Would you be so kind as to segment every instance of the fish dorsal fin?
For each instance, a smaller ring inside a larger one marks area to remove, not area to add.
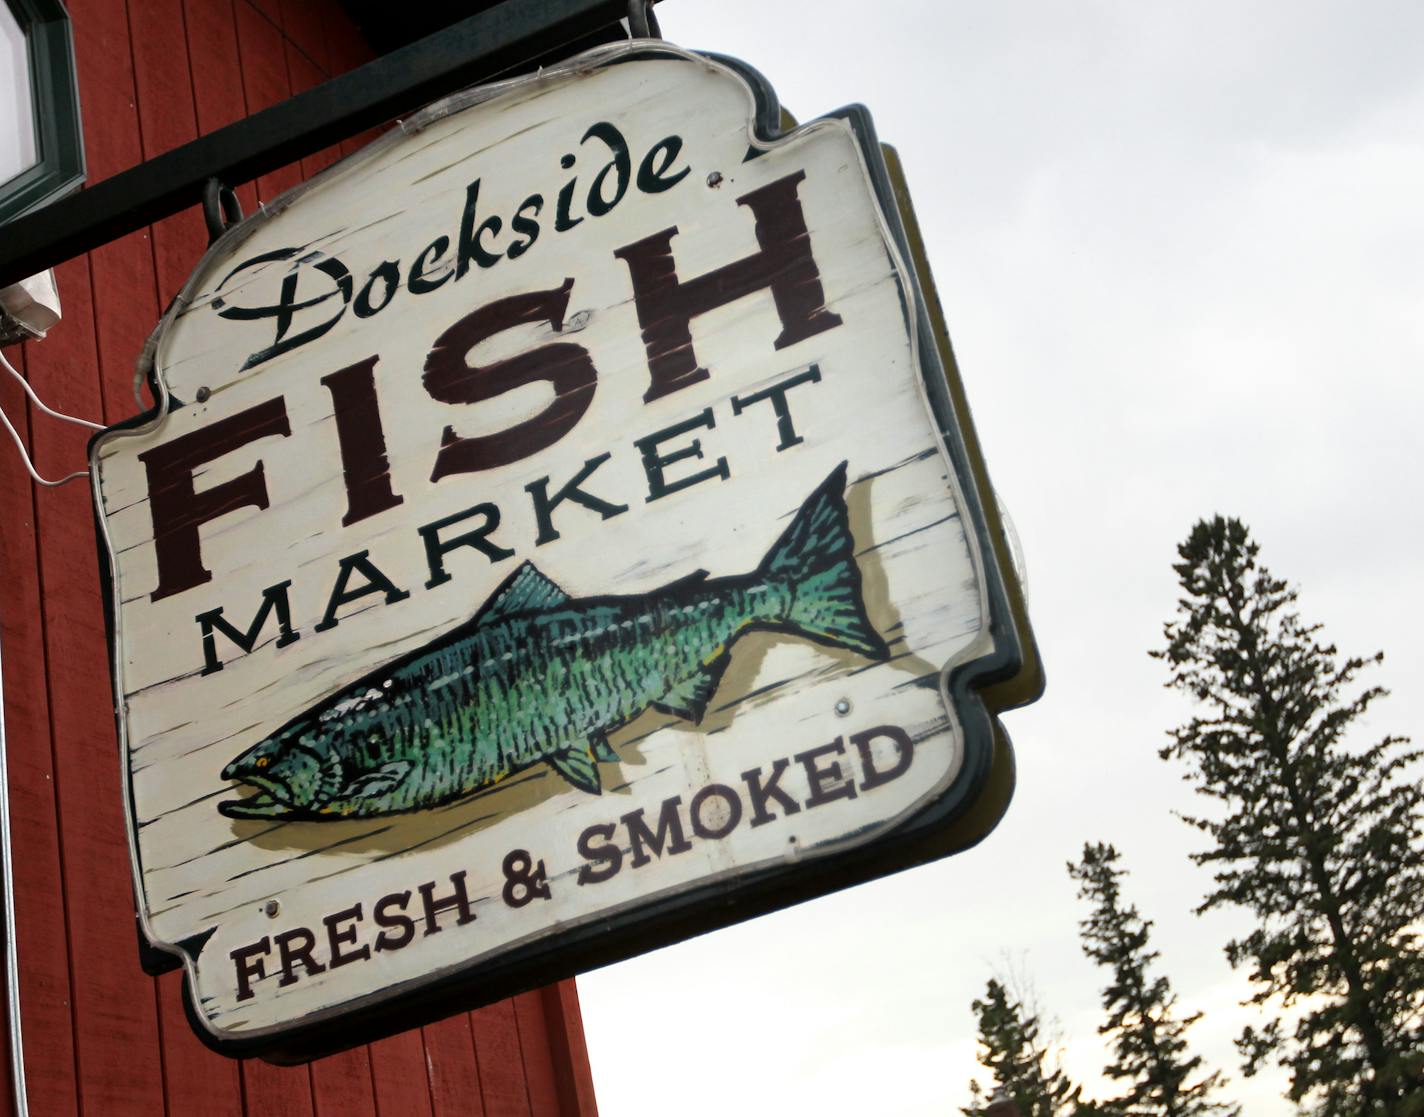
[[[515,615],[537,612],[556,607],[568,601],[570,596],[544,575],[531,562],[526,561],[487,602],[479,617],[481,624]]]

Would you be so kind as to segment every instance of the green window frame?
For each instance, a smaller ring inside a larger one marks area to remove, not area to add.
[[[36,163],[0,184],[0,224],[49,202],[77,187],[86,177],[79,108],[77,78],[70,18],[61,0],[0,0],[12,13],[26,38],[37,154]]]

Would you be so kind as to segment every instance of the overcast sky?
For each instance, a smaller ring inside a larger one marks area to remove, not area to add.
[[[1173,812],[1194,807],[1179,771],[1156,758],[1168,728],[1189,716],[1149,656],[1175,606],[1174,549],[1196,518],[1220,511],[1246,520],[1272,569],[1302,586],[1302,610],[1347,652],[1387,651],[1376,678],[1395,692],[1375,709],[1367,732],[1416,732],[1421,723],[1417,558],[1424,532],[1418,489],[1424,336],[1424,67],[1424,7],[1415,2],[973,3],[952,1],[796,4],[746,0],[675,0],[660,7],[663,34],[680,45],[734,54],[762,70],[800,120],[859,100],[903,158],[990,472],[1019,529],[1030,572],[1031,609],[1050,684],[1037,706],[1005,716],[1020,764],[1017,796],[1000,828],[972,852],[581,977],[580,988],[600,1104],[606,1114],[946,1114],[965,1101],[976,1063],[972,1000],[996,971],[1024,974],[1063,1029],[1067,1070],[1094,1093],[1106,1053],[1096,1034],[1102,976],[1081,954],[1075,924],[1083,913],[1063,866],[1089,839],[1115,842],[1132,872],[1124,891],[1154,923],[1154,942],[1186,1012],[1204,1011],[1191,1045],[1232,1078],[1227,1093],[1252,1117],[1291,1113],[1280,1075],[1241,1079],[1231,1039],[1252,1016],[1236,1006],[1248,988],[1225,964],[1221,945],[1246,926],[1240,916],[1191,914],[1209,882],[1186,858],[1198,840]]]

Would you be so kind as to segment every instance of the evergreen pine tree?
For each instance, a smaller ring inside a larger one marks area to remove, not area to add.
[[[1000,981],[990,978],[984,999],[975,999],[971,1004],[978,1019],[980,1062],[994,1077],[988,1089],[971,1080],[971,1106],[960,1111],[968,1117],[984,1117],[995,1090],[1000,1090],[1017,1104],[1021,1117],[1073,1117],[1078,1111],[1080,1090],[1070,1083],[1060,1068],[1050,1065],[1049,1044],[1043,1036],[1041,1018],[1023,1003],[1022,999],[1011,996]]]
[[[1173,1012],[1176,1000],[1166,976],[1151,977],[1147,971],[1160,955],[1148,947],[1151,922],[1143,919],[1134,906],[1123,904],[1119,884],[1126,871],[1117,867],[1119,855],[1113,846],[1099,843],[1085,844],[1081,863],[1068,865],[1069,874],[1079,883],[1079,895],[1093,906],[1090,916],[1080,922],[1083,950],[1094,962],[1110,970],[1113,978],[1103,992],[1103,1006],[1109,1017],[1099,1032],[1111,1038],[1116,1061],[1105,1070],[1107,1075],[1124,1083],[1127,1091],[1118,1103],[1124,1113],[1139,1117],[1200,1117],[1238,1113],[1234,1107],[1212,1100],[1222,1083],[1218,1072],[1188,1083],[1203,1063],[1199,1055],[1188,1056],[1185,1035],[1200,1013],[1178,1020]]]
[[[1357,673],[1383,656],[1340,660],[1294,610],[1297,592],[1258,563],[1258,548],[1240,521],[1218,517],[1195,524],[1175,566],[1183,592],[1177,619],[1165,626],[1167,647],[1153,654],[1169,663],[1172,686],[1203,705],[1204,713],[1174,731],[1161,756],[1184,761],[1197,790],[1218,804],[1211,816],[1186,819],[1211,840],[1195,860],[1214,867],[1215,885],[1199,911],[1234,905],[1255,915],[1256,930],[1226,947],[1232,965],[1249,964],[1256,1004],[1277,1001],[1299,1012],[1291,1033],[1277,1021],[1238,1039],[1247,1075],[1272,1057],[1291,1071],[1290,1097],[1325,1117],[1411,1117],[1424,1112],[1424,957],[1418,930],[1424,921],[1424,793],[1413,767],[1420,755],[1390,736],[1364,747],[1348,747],[1345,734],[1384,691],[1356,686]]]

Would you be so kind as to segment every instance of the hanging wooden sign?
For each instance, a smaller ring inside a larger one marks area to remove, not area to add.
[[[182,960],[194,1027],[219,1050],[295,1059],[961,848],[991,828],[1006,803],[1010,765],[993,710],[1035,693],[1038,679],[983,489],[882,157],[863,109],[849,109],[783,134],[773,93],[742,65],[644,42],[601,48],[536,76],[472,91],[434,107],[228,232],[207,255],[157,332],[151,381],[171,407],[94,440],[94,479],[111,593],[114,671],[141,928],[151,945]]]

